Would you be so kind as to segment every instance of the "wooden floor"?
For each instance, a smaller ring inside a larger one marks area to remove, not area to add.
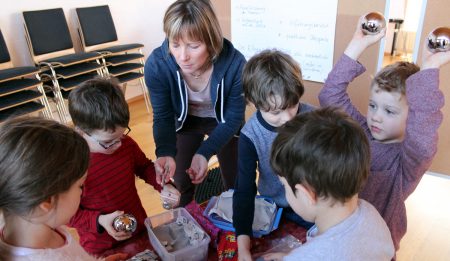
[[[426,174],[416,190],[409,198],[406,203],[408,216],[408,232],[401,242],[400,250],[397,254],[397,260],[401,261],[412,260],[416,261],[428,260],[439,261],[450,260],[450,205],[448,201],[450,198],[450,177],[430,174]],[[137,142],[149,158],[155,159],[154,151],[155,147],[152,134],[152,115],[147,113],[143,99],[141,100],[136,100],[130,103],[131,119],[130,126],[132,130],[130,134]],[[138,179],[137,183],[138,191],[148,215],[150,216],[160,213],[164,210],[161,205],[158,195],[151,187]]]

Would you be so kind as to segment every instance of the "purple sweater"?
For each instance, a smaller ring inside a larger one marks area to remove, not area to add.
[[[443,117],[440,110],[444,104],[444,97],[439,88],[439,69],[422,70],[409,77],[406,82],[406,96],[409,107],[404,140],[399,143],[383,144],[378,142],[373,138],[367,125],[366,119],[351,102],[346,90],[350,82],[366,70],[362,65],[344,54],[339,60],[330,73],[319,96],[321,106],[337,106],[342,108],[361,124],[369,140],[371,149],[371,171],[368,181],[359,196],[374,205],[388,225],[396,250],[398,250],[401,238],[405,235],[407,228],[407,222],[406,211],[404,202],[410,194],[414,191],[424,174],[430,166],[437,149],[438,129],[441,124]]]

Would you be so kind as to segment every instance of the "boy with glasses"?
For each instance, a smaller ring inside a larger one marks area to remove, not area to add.
[[[69,96],[69,111],[76,129],[88,143],[90,150],[90,162],[79,209],[69,224],[76,228],[80,237],[80,243],[87,252],[99,256],[104,256],[108,254],[124,240],[131,238],[139,238],[143,235],[147,239],[147,232],[144,225],[144,221],[147,216],[137,192],[135,184],[135,175],[142,179],[163,194],[179,195],[178,191],[170,184],[165,185],[163,192],[161,185],[157,184],[154,165],[145,155],[134,140],[128,136],[131,130],[128,125],[130,117],[128,105],[122,92],[115,81],[104,79],[94,79],[85,82],[80,86],[72,91]],[[124,214],[131,214],[137,219],[137,229],[133,232],[116,231],[113,227],[113,220],[118,216]],[[140,246],[144,249],[129,248],[134,252],[127,253],[132,255],[151,247],[147,241],[148,246]],[[130,239],[130,243],[134,241]]]

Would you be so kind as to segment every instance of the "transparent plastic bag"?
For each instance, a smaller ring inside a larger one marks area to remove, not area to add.
[[[299,247],[302,245],[301,241],[296,238],[290,234],[288,234],[282,238],[273,239],[270,243],[271,247],[267,251],[254,254],[254,255],[251,257],[257,261],[261,261],[265,260],[262,257],[262,256],[269,253],[280,252],[288,253],[294,249]]]

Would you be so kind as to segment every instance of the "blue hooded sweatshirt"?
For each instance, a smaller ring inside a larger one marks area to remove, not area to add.
[[[176,157],[176,132],[182,128],[188,112],[188,102],[187,89],[180,68],[169,51],[169,43],[166,39],[161,46],[155,49],[148,58],[145,65],[145,81],[149,90],[153,111],[153,134],[156,145],[156,157],[170,156]],[[215,111],[215,117],[218,123],[216,127],[207,139],[203,141],[196,153],[202,155],[208,160],[222,148],[233,136],[237,134],[245,119],[245,102],[241,80],[242,71],[246,61],[243,55],[233,47],[230,41],[224,39],[222,51],[215,61],[211,79],[211,98]]]

